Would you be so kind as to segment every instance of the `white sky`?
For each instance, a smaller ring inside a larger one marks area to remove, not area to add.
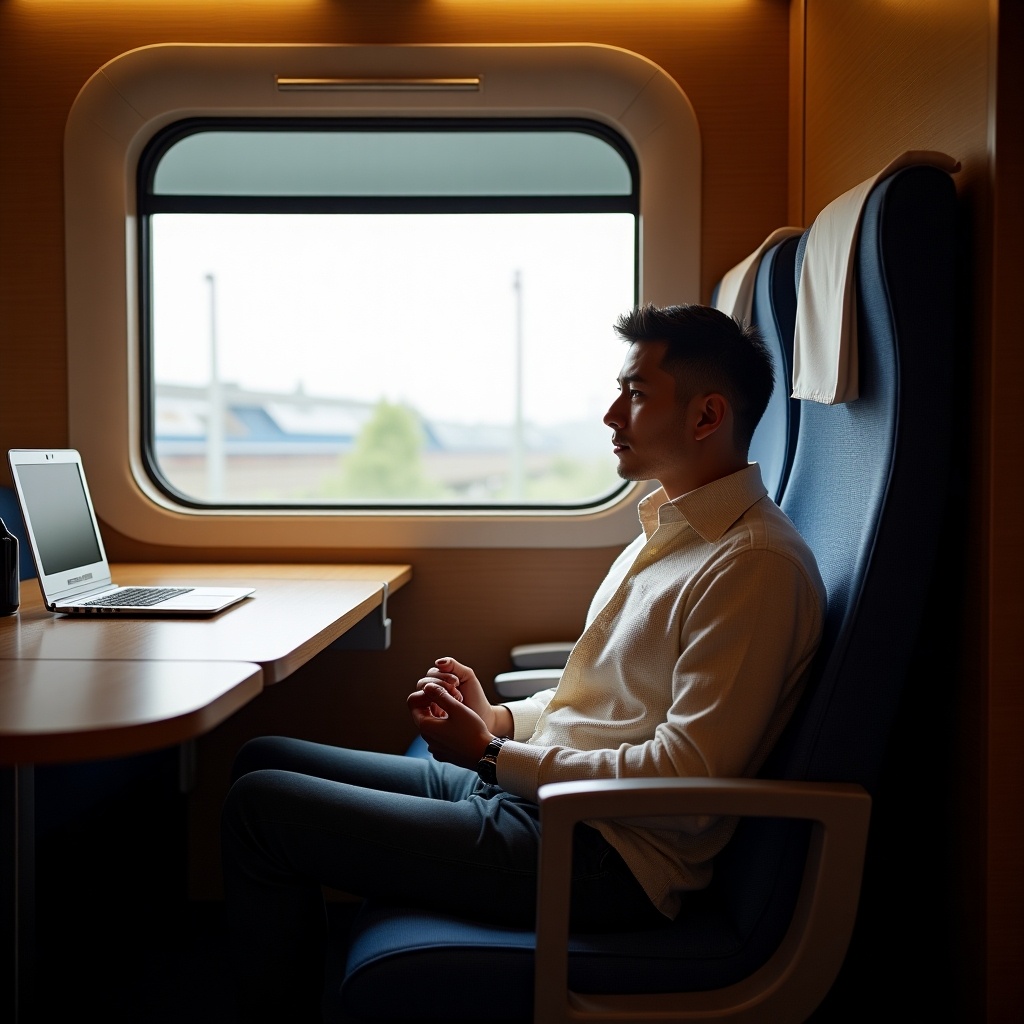
[[[599,418],[615,396],[615,380],[626,349],[611,329],[615,318],[633,305],[633,221],[627,214],[529,215],[154,215],[155,363],[157,382],[205,385],[210,373],[210,289],[205,275],[215,275],[219,377],[252,389],[291,391],[301,384],[310,394],[405,401],[437,421],[509,423],[514,409],[515,272],[520,270],[523,287],[524,413],[527,420],[543,424]]]

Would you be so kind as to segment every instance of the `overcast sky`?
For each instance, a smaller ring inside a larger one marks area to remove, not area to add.
[[[215,277],[217,344],[221,379],[252,389],[290,391],[300,385],[309,393],[374,401],[380,397],[409,403],[429,417],[442,421],[509,423],[514,413],[515,274],[521,273],[525,417],[544,424],[600,417],[614,397],[616,378],[625,350],[611,328],[616,317],[633,305],[633,222],[628,215],[331,215],[159,215],[154,217],[156,375],[159,382],[203,385],[210,378],[210,273]]]

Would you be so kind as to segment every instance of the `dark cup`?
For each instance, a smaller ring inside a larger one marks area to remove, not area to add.
[[[17,537],[10,533],[0,518],[0,616],[11,615],[17,612],[20,602],[19,545]]]

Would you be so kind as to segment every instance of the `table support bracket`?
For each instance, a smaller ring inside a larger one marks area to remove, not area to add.
[[[4,981],[0,988],[1,1003],[0,1017],[23,1024],[31,1018],[32,999],[31,980],[33,976],[35,876],[34,772],[32,765],[0,766],[0,841],[2,845],[0,878],[3,889],[2,908],[4,943],[3,965]]]

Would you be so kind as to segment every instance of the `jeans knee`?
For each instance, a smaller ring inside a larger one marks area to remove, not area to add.
[[[249,740],[240,748],[234,760],[231,775],[232,782],[236,781],[245,775],[266,766],[270,760],[272,752],[276,749],[278,737],[261,736]]]
[[[222,836],[231,831],[238,835],[251,835],[255,827],[267,810],[276,789],[275,781],[282,773],[272,770],[254,770],[246,773],[234,781],[229,790],[222,807],[221,820]]]
[[[248,791],[252,785],[251,781],[247,781],[251,773],[247,773],[233,780],[222,806],[221,815],[222,830],[233,824],[241,824],[245,818],[245,808],[249,802],[249,796]]]

